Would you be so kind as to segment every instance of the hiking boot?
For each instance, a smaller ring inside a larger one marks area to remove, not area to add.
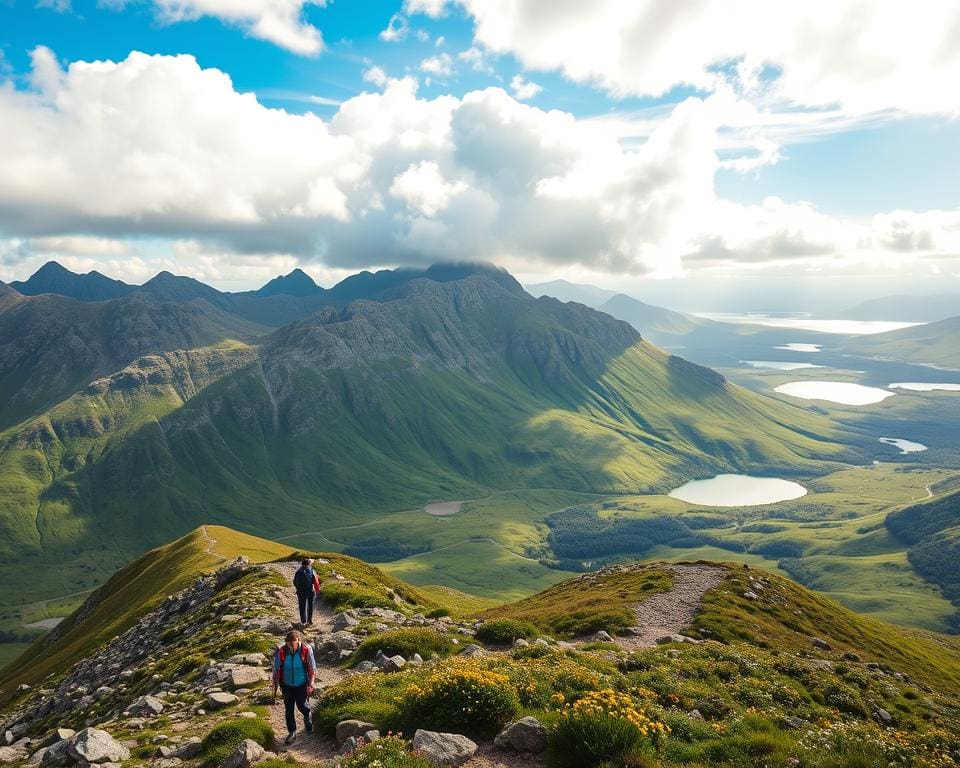
[[[310,720],[305,723],[304,729],[307,734],[311,734],[313,729],[313,727],[312,720]]]
[[[289,745],[293,744],[296,738],[296,732],[291,731],[285,739],[285,744]]]

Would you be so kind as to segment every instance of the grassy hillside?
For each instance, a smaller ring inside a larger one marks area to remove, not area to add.
[[[127,629],[169,595],[182,589],[199,574],[212,572],[237,556],[245,556],[254,562],[264,562],[295,554],[291,548],[218,526],[204,526],[169,544],[153,550],[118,571],[75,612],[49,634],[34,643],[22,654],[22,658],[31,660],[29,664],[14,663],[0,671],[0,702],[6,701],[16,686],[24,682],[34,685],[51,672],[62,671],[106,641]]]
[[[854,337],[844,345],[843,351],[853,354],[868,357],[872,356],[888,359],[960,369],[960,345],[957,341],[960,330],[960,317],[952,317],[945,320],[875,335]]]
[[[387,303],[357,302],[341,312],[332,308],[276,332],[256,351],[239,348],[144,360],[3,437],[0,463],[7,554],[2,573],[19,596],[27,562],[57,563],[34,589],[38,597],[75,591],[78,580],[97,583],[111,566],[209,520],[274,537],[361,523],[434,500],[478,498],[495,489],[546,488],[593,494],[659,492],[692,478],[735,469],[795,475],[825,471],[830,461],[857,458],[832,439],[840,437],[832,423],[804,409],[769,400],[729,384],[720,376],[642,342],[629,326],[581,306],[530,297],[482,276],[446,283],[414,280]]]

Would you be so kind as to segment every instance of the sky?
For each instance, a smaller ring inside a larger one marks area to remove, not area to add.
[[[0,281],[24,279],[51,258],[77,271],[93,270],[138,283],[163,269],[193,276],[226,290],[246,290],[299,265],[325,286],[359,269],[460,260],[494,261],[529,283],[564,278],[703,309],[816,309],[888,293],[943,293],[960,287],[960,4],[824,0],[787,4],[758,0],[693,0],[668,4],[651,0],[152,0],[0,0]]]

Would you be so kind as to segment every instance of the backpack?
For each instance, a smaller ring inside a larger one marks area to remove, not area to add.
[[[298,593],[313,593],[314,573],[312,568],[301,566],[294,575],[293,583]]]
[[[309,649],[306,643],[301,642],[299,653],[305,672],[309,672],[310,667],[309,662]],[[286,644],[279,646],[278,652],[279,654],[281,680],[283,673],[284,665],[286,660],[287,648]]]

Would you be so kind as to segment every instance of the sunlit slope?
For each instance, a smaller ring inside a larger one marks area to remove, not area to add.
[[[842,351],[852,354],[924,364],[929,364],[956,369],[960,367],[960,317],[952,317],[940,321],[880,334],[852,338],[842,347]]]
[[[598,493],[662,491],[683,480],[733,470],[798,474],[819,472],[831,461],[857,458],[835,442],[839,437],[832,422],[808,411],[751,394],[715,374],[644,343],[630,326],[582,306],[529,297],[483,276],[451,282],[412,281],[387,302],[356,302],[342,311],[331,308],[276,332],[257,351],[241,348],[184,356],[189,378],[172,362],[140,363],[106,382],[103,391],[85,392],[6,437],[0,465],[9,574],[16,579],[17,560],[27,556],[58,563],[57,578],[74,579],[78,568],[107,568],[209,520],[272,537],[320,529],[446,498],[475,498],[492,489],[551,488]]]

